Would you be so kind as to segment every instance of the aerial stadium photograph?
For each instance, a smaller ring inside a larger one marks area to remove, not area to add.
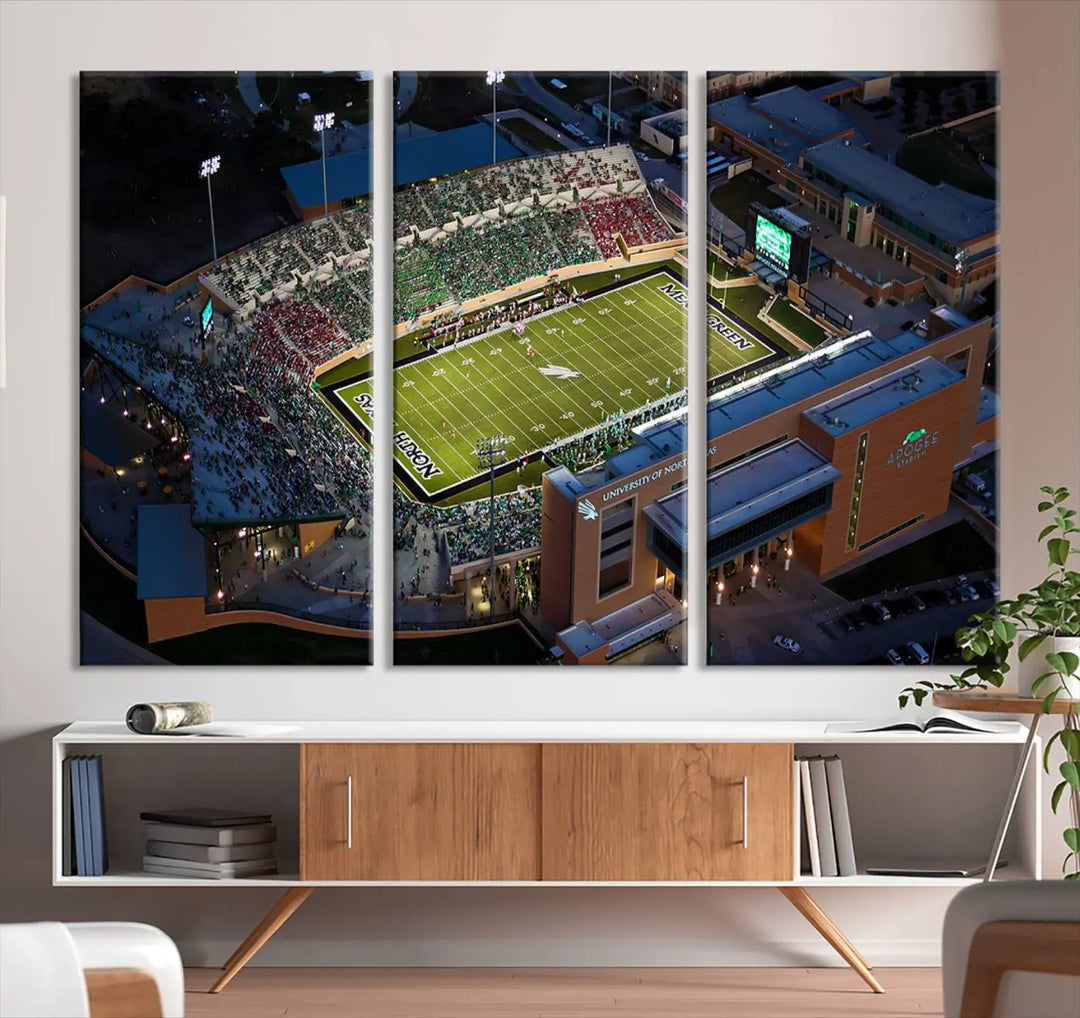
[[[656,523],[644,516],[644,507],[685,485],[685,463],[672,464],[685,450],[687,290],[685,172],[686,148],[685,74],[674,72],[530,72],[491,70],[468,73],[399,72],[395,77],[394,194],[394,661],[413,664],[676,663],[685,661],[685,593],[676,571],[644,551],[684,527],[684,520],[660,512]],[[336,369],[318,383],[359,436],[372,425],[371,380]]]
[[[359,375],[370,372],[372,327],[370,182],[371,76],[364,72],[85,73],[80,79],[80,660],[82,664],[369,664],[372,600],[370,554],[372,473],[369,447],[342,424],[316,386],[316,378],[344,364]]]
[[[996,74],[861,72],[812,73],[727,71],[707,75],[707,531],[707,659],[710,664],[925,665],[960,661],[952,635],[973,610],[987,611],[998,594],[997,371],[998,349],[998,80]],[[733,368],[732,347],[747,353]]]

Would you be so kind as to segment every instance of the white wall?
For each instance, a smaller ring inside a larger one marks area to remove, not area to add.
[[[704,92],[704,72],[715,67],[845,68],[855,52],[876,68],[1004,69],[1004,356],[1002,500],[1005,592],[1036,580],[1043,563],[1033,553],[1035,489],[1044,482],[1080,487],[1080,316],[1077,305],[1077,5],[1070,3],[791,3],[574,4],[569,18],[557,16],[554,4],[16,3],[0,6],[0,188],[8,201],[8,389],[0,394],[0,877],[4,918],[130,918],[158,923],[183,942],[192,961],[221,961],[273,900],[267,890],[117,892],[49,887],[48,739],[73,718],[119,718],[131,701],[160,698],[210,698],[220,717],[541,718],[867,717],[892,710],[898,679],[886,670],[706,669],[700,661],[685,670],[389,671],[384,648],[373,670],[77,668],[76,308],[77,250],[77,71],[134,69],[353,68],[377,71],[377,100],[388,110],[389,71],[401,68],[665,66],[688,69],[692,87]],[[409,890],[317,893],[260,957],[267,962],[691,963],[706,962],[811,963],[830,953],[772,891],[611,890]],[[946,893],[822,892],[821,901],[873,961],[900,963],[933,960]],[[390,225],[386,193],[377,200],[376,229]],[[691,462],[703,446],[700,420],[691,436]],[[691,350],[703,350],[703,324],[694,322]],[[376,318],[389,331],[389,301],[383,296]],[[1060,854],[1048,836],[1046,856],[1052,873]],[[388,429],[377,462],[387,478]],[[388,159],[380,160],[376,180],[389,181]],[[974,787],[972,795],[997,797],[999,789]],[[377,546],[389,546],[385,513]],[[386,633],[388,604],[376,608]],[[690,109],[701,124],[703,96]]]

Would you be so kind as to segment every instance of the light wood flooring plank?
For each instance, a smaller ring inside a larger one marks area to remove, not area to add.
[[[701,968],[481,969],[247,968],[219,996],[206,993],[218,975],[217,969],[187,969],[186,1014],[191,1018],[717,1018],[718,1014],[735,1018],[939,1018],[943,1014],[939,968],[876,968],[886,994],[876,996],[847,968]]]

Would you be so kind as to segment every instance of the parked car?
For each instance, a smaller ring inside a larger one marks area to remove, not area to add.
[[[948,605],[953,605],[957,604],[959,599],[955,590],[947,588],[942,592],[942,596]]]
[[[918,594],[912,594],[910,598],[911,603],[917,612],[922,612],[926,610],[927,605],[925,600]]]
[[[895,666],[904,666],[904,660],[895,648],[889,648],[886,653],[886,658],[889,664]]]
[[[982,581],[988,595],[996,598],[999,596],[1000,590],[999,586],[995,580],[991,578],[987,578]]]
[[[930,656],[921,644],[915,641],[906,643],[906,647],[915,660],[915,663],[919,665],[928,665],[930,662]]]
[[[794,654],[800,653],[801,647],[799,643],[793,639],[789,637],[778,634],[773,637],[774,644]]]
[[[883,602],[877,601],[871,604],[870,608],[876,622],[880,624],[891,620],[892,614]]]
[[[846,634],[855,631],[856,627],[850,616],[846,614],[842,614],[837,619],[837,623]]]

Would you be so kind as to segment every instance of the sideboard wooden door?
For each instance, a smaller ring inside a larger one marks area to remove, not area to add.
[[[546,744],[543,748],[542,832],[543,880],[633,881],[790,880],[793,876],[793,746],[789,744]]]
[[[304,744],[301,749],[301,880],[420,880],[443,881],[540,879],[540,746],[531,744],[357,744]]]

